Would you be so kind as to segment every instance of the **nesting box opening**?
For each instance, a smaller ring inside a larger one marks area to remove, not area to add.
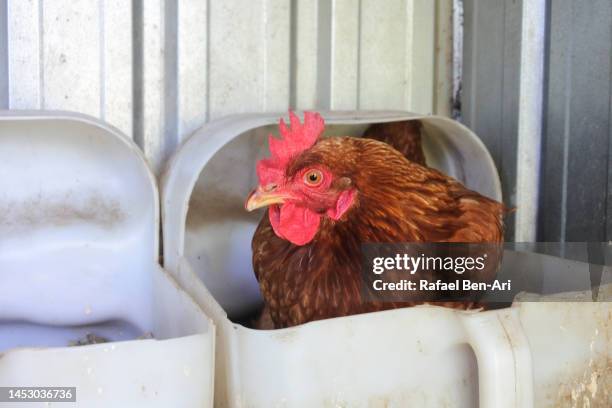
[[[252,127],[232,135],[222,135],[226,142],[215,151],[198,172],[197,179],[189,197],[185,225],[183,254],[206,287],[233,321],[248,324],[262,307],[262,299],[251,261],[251,242],[253,234],[266,210],[259,210],[249,214],[244,208],[244,203],[249,193],[258,183],[255,169],[257,161],[269,155],[268,134],[279,135],[276,120],[272,120],[267,123]],[[469,187],[494,198],[501,197],[496,170],[485,148],[475,135],[465,128],[449,119],[432,117],[418,118],[405,117],[377,119],[354,115],[337,119],[326,117],[326,127],[323,137],[336,136],[361,137],[372,124],[389,122],[418,121],[422,124],[421,132],[423,148],[427,165],[454,177]],[[208,136],[219,145],[218,134],[198,132],[191,138],[205,141]]]
[[[102,125],[81,116],[42,115],[34,117],[25,114],[0,118],[0,214],[0,350],[18,347],[68,346],[72,343],[83,343],[87,337],[112,341],[134,339],[152,330],[152,275],[156,267],[157,235],[157,192],[154,181],[134,147],[125,139]]]
[[[76,114],[56,112],[0,112],[0,385],[30,387],[45,385],[77,387],[79,404],[86,406],[126,406],[195,407],[212,406],[215,327],[197,304],[159,264],[159,197],[156,181],[137,145],[116,130],[93,118]]]

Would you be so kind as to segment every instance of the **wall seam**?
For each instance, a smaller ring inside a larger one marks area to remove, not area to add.
[[[318,0],[317,7],[317,15],[319,28],[317,34],[317,64],[316,85],[317,89],[316,104],[319,109],[325,110],[329,110],[331,106],[331,59],[332,39],[331,34],[333,17],[332,16],[333,5],[332,1],[326,0]]]
[[[132,0],[132,96],[132,115],[133,119],[132,124],[132,133],[133,139],[144,151],[144,125],[143,121],[144,75],[143,35],[144,31],[143,25],[144,21],[143,14],[143,0]]]
[[[178,42],[178,22],[179,2],[168,0],[164,0],[163,7],[163,22],[164,26],[160,33],[164,37],[162,38],[163,48],[163,99],[162,103],[163,109],[163,117],[159,119],[163,125],[163,141],[164,151],[162,152],[162,165],[165,160],[167,155],[174,151],[178,143],[178,54],[177,50]]]
[[[39,70],[39,109],[45,109],[45,97],[44,92],[45,86],[44,63],[44,15],[43,0],[39,0],[38,5],[39,5],[38,12],[38,32]]]
[[[0,109],[9,109],[9,65],[8,61],[9,57],[8,48],[8,5],[7,0],[0,0]]]
[[[206,0],[206,45],[206,63],[207,67],[206,72],[206,105],[205,122],[209,122],[211,115],[211,88],[210,84],[211,74],[211,65],[212,67],[211,58],[211,28],[212,0]]]
[[[569,174],[568,175],[569,159],[569,144],[571,124],[571,114],[572,82],[572,56],[574,45],[574,37],[571,29],[568,30],[569,36],[569,40],[565,57],[565,85],[564,116],[563,139],[563,165],[561,189],[561,221],[559,242],[566,242],[567,226],[567,209],[568,195],[567,186]],[[571,28],[573,25],[574,7],[571,1],[570,24]]]
[[[290,7],[289,48],[289,108],[295,110],[297,103],[297,16],[297,0],[290,0]]]
[[[98,6],[100,22],[100,36],[99,59],[100,68],[99,75],[99,85],[100,89],[99,102],[99,114],[102,121],[105,121],[106,89],[105,83],[106,69],[106,46],[105,23],[105,0],[99,0]]]
[[[362,0],[358,0],[357,30],[357,36],[355,45],[357,49],[356,57],[357,61],[356,80],[356,98],[355,105],[357,110],[361,109],[361,102],[362,94],[361,88],[362,66],[362,61],[361,63],[362,56],[361,52],[362,36],[362,6],[363,8]]]

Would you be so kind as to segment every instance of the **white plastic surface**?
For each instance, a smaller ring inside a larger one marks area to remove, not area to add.
[[[325,320],[281,330],[257,331],[231,322],[227,314],[237,316],[258,306],[260,302],[259,290],[252,269],[250,244],[253,231],[263,214],[250,215],[243,210],[243,203],[248,191],[256,185],[255,161],[267,154],[266,135],[274,131],[280,115],[254,114],[228,117],[211,123],[195,133],[173,158],[164,177],[162,191],[165,265],[214,321],[218,330],[217,342],[215,404],[221,407],[309,407],[328,406],[373,407],[398,406],[437,407],[441,406],[474,407],[480,401],[480,407],[529,407],[532,400],[531,365],[527,342],[514,309],[482,313],[463,312],[427,306]],[[402,112],[332,112],[323,114],[327,124],[326,134],[359,136],[371,123],[420,119],[425,127],[424,147],[428,163],[461,180],[469,187],[494,198],[502,197],[497,173],[488,153],[478,138],[466,128],[446,118],[418,116]]]
[[[592,291],[574,292],[543,296],[531,294],[522,294],[517,297],[516,307],[530,346],[533,363],[533,373],[535,381],[534,400],[534,407],[612,407],[612,270],[608,267],[598,291],[597,302],[592,302]]]
[[[204,407],[212,404],[214,341],[214,326],[197,305],[157,263],[159,217],[156,184],[138,148],[117,131],[90,118],[63,113],[29,113],[3,112],[0,116],[0,386],[76,386],[78,407]],[[110,342],[74,347],[66,346],[85,338],[88,333],[105,338]],[[137,339],[151,332],[155,339]],[[28,406],[49,406],[39,402]]]
[[[253,330],[231,322],[225,313],[192,271],[188,261],[183,259],[177,275],[179,281],[215,322],[218,332],[216,350],[215,406],[222,407],[383,407],[460,407],[505,408],[515,407],[528,408],[532,406],[532,381],[529,349],[515,309],[486,312],[466,312],[431,306],[422,306],[318,321],[287,329],[268,331]]]

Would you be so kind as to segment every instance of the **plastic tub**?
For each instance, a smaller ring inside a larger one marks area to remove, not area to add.
[[[250,241],[262,214],[247,214],[243,207],[245,197],[257,182],[254,170],[256,161],[267,154],[266,137],[271,132],[276,132],[279,114],[253,114],[231,116],[209,123],[191,136],[172,159],[162,180],[162,206],[165,265],[215,322],[217,328],[215,405],[221,407],[307,407],[322,406],[379,407],[404,406],[437,407],[441,406],[472,407],[479,402],[481,407],[530,407],[533,401],[530,355],[526,338],[521,328],[516,308],[480,313],[464,312],[426,306],[318,321],[282,330],[260,331],[247,328],[231,321],[260,306],[261,302],[258,286],[252,271]],[[481,142],[470,130],[447,118],[415,115],[403,112],[324,112],[328,134],[359,136],[372,123],[419,119],[424,125],[424,147],[428,163],[457,178],[471,188],[496,199],[501,197],[499,179],[491,158]]]
[[[84,116],[62,113],[3,112],[0,116],[0,387],[77,387],[75,407],[200,407],[213,406],[214,326],[194,300],[177,286],[173,278],[157,264],[159,218],[157,185],[138,148],[116,130]],[[41,402],[29,406],[50,406]]]

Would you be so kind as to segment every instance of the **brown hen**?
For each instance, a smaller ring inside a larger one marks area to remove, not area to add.
[[[413,305],[421,302],[379,302],[366,299],[362,290],[361,257],[362,243],[441,242],[466,242],[499,243],[503,241],[504,205],[465,188],[462,184],[438,171],[407,160],[402,154],[385,143],[372,139],[341,137],[319,139],[324,123],[318,114],[306,112],[303,126],[291,112],[291,130],[281,121],[282,140],[271,138],[270,147],[273,156],[258,163],[259,187],[251,193],[245,205],[248,210],[267,206],[268,210],[258,226],[252,241],[253,265],[265,303],[265,307],[276,328],[292,326],[315,320]],[[495,274],[495,268],[489,268],[487,275]],[[467,307],[471,304],[452,304],[453,306]]]

